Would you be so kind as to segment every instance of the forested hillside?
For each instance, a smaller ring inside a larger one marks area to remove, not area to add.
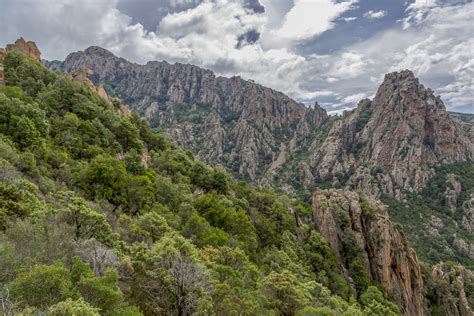
[[[384,296],[380,284],[372,280],[355,287],[336,262],[336,257],[328,243],[311,225],[312,210],[309,205],[276,193],[270,189],[256,189],[242,182],[236,182],[223,170],[210,168],[194,158],[191,153],[179,149],[162,136],[155,134],[137,114],[124,111],[119,100],[103,98],[85,84],[58,73],[52,73],[39,64],[16,53],[10,53],[3,62],[7,86],[0,86],[0,298],[4,314],[27,315],[42,313],[57,315],[311,315],[399,315],[399,308]]]
[[[131,102],[130,106],[148,120],[154,131],[163,131],[171,140],[214,166],[221,166],[234,176],[259,185],[270,185],[280,192],[311,202],[314,191],[318,189],[337,188],[362,192],[368,196],[377,196],[391,206],[389,210],[391,218],[402,225],[412,245],[423,260],[431,265],[448,260],[461,263],[472,269],[474,265],[474,166],[474,129],[469,115],[447,111],[442,99],[432,90],[421,83],[409,69],[386,74],[373,98],[361,100],[356,107],[340,116],[330,116],[318,105],[307,107],[276,91],[237,77],[227,78],[217,76],[211,71],[193,65],[152,61],[142,65],[133,63],[102,48],[93,46],[81,51],[69,54],[64,61],[43,62],[51,69],[56,69],[75,75],[79,72],[87,72],[86,80],[100,85],[110,94]]]

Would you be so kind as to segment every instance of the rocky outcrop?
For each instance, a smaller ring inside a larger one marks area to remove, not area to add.
[[[79,68],[81,69],[77,69],[73,72],[71,74],[74,80],[76,80],[80,81],[84,83],[88,86],[100,96],[104,99],[110,102],[110,99],[102,84],[95,85],[89,78],[93,75],[93,71],[87,68]]]
[[[463,203],[462,208],[464,212],[464,214],[461,221],[461,225],[468,231],[471,233],[474,233],[474,193],[471,193],[469,199],[468,199]]]
[[[17,52],[22,54],[29,58],[30,58],[38,62],[41,62],[41,53],[37,46],[35,42],[31,41],[25,41],[21,36],[20,38],[16,40],[14,44],[8,44],[5,49],[6,53],[7,54],[11,52]]]
[[[433,91],[420,84],[411,71],[404,71],[387,74],[374,99],[361,101],[355,110],[346,114],[335,123],[324,143],[311,154],[311,165],[315,174],[321,178],[330,178],[333,184],[340,180],[334,175],[343,174],[347,182],[338,184],[354,189],[360,189],[368,194],[378,196],[384,193],[400,198],[406,192],[420,191],[434,174],[434,166],[441,164],[474,159],[474,147],[470,134],[449,116],[440,98],[434,95]]]
[[[462,187],[461,183],[454,174],[448,174],[447,176],[446,185],[446,189],[444,193],[445,199],[445,205],[448,210],[453,214],[456,211],[457,207],[457,202],[462,189]]]
[[[389,296],[394,298],[404,315],[424,315],[424,290],[422,276],[416,253],[408,244],[401,230],[390,221],[387,211],[388,207],[379,201],[366,197],[361,193],[338,190],[320,190],[313,193],[313,211],[314,221],[317,229],[327,240],[336,254],[337,261],[346,271],[347,276],[357,282],[356,277],[360,279],[361,271],[354,270],[357,265],[361,265],[366,274],[381,285]]]
[[[446,315],[459,316],[473,316],[474,314],[470,306],[474,302],[474,297],[468,297],[466,294],[466,285],[468,284],[472,287],[474,284],[474,274],[462,266],[449,263],[440,263],[433,268],[432,277],[435,281],[434,296],[435,302],[438,306],[438,308],[443,310]]]
[[[239,177],[255,180],[274,175],[275,167],[282,163],[282,148],[289,150],[298,146],[297,140],[303,139],[327,121],[328,117],[325,111],[317,104],[310,108],[298,103],[281,93],[238,77],[226,78],[217,76],[211,71],[187,64],[170,64],[166,62],[149,62],[145,65],[134,64],[99,47],[90,47],[84,51],[70,54],[64,62],[45,62],[48,67],[72,73],[78,69],[89,68],[95,73],[90,77],[95,84],[101,82],[105,83],[110,94],[118,97],[148,118],[152,126],[166,132],[178,145],[191,150],[201,159],[214,165],[222,165]]]
[[[277,183],[284,191],[312,190],[324,183],[333,186],[359,190],[376,197],[386,193],[401,200],[406,192],[420,191],[434,174],[436,165],[474,159],[474,128],[457,123],[448,114],[440,98],[420,84],[411,71],[396,72],[387,75],[373,100],[362,100],[356,109],[337,119],[329,119],[326,113],[317,103],[312,107],[305,107],[281,93],[238,77],[226,78],[215,76],[213,72],[196,66],[153,61],[143,65],[134,64],[99,47],[91,47],[83,51],[70,54],[64,62],[45,62],[49,68],[72,73],[79,69],[89,68],[94,73],[90,78],[94,84],[104,83],[108,93],[118,97],[145,116],[154,128],[163,131],[179,145],[192,151],[201,159],[211,164],[225,167],[235,175],[261,183]]]
[[[0,85],[4,85],[5,83],[5,75],[3,65],[0,64]]]
[[[8,53],[13,52],[21,53],[27,57],[39,62],[41,61],[41,54],[35,43],[31,41],[25,41],[22,37],[16,40],[14,44],[7,44],[6,48],[0,48],[0,63],[4,60]],[[0,85],[5,85],[5,75],[4,68],[2,64],[0,64]]]

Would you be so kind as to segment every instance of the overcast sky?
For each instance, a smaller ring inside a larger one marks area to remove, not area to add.
[[[163,60],[195,64],[213,70],[218,74],[227,76],[238,75],[284,92],[299,101],[309,104],[317,101],[331,112],[354,107],[360,99],[373,96],[385,73],[410,68],[426,87],[431,87],[441,96],[449,110],[474,113],[474,4],[467,0],[222,0],[0,0],[0,46],[4,46],[20,36],[36,41],[45,59],[64,59],[68,53],[84,49],[92,45],[98,45],[134,62],[145,63],[150,60]]]

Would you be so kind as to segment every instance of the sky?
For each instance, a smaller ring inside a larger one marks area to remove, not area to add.
[[[152,60],[189,63],[213,70],[217,75],[230,76],[238,75],[283,92],[300,102],[310,105],[316,101],[333,114],[355,107],[362,98],[372,98],[386,73],[406,69],[411,69],[424,85],[431,88],[441,97],[449,110],[474,113],[474,5],[471,0],[57,0],[0,0],[0,20],[2,24],[0,35],[0,46],[4,46],[21,36],[38,44],[43,58],[64,60],[69,53],[97,45],[133,62],[142,63]]]

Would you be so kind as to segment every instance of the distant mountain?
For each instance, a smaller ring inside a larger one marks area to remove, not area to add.
[[[451,112],[452,111],[448,112],[451,117],[458,122],[464,124],[474,125],[474,114],[467,113]]]
[[[165,131],[178,145],[188,149],[210,164],[224,166],[235,175],[260,183],[274,183],[287,192],[310,191],[321,185],[362,189],[366,193],[378,196],[385,193],[400,199],[405,191],[420,191],[434,173],[433,166],[472,159],[474,155],[473,144],[467,128],[462,128],[448,114],[441,100],[419,83],[410,71],[388,74],[380,87],[374,100],[362,100],[356,109],[339,118],[329,118],[324,110],[317,105],[310,108],[298,103],[281,93],[238,77],[227,78],[217,77],[210,71],[191,65],[149,62],[145,65],[134,64],[99,47],[90,47],[84,51],[70,54],[64,62],[47,62],[48,67],[71,73],[78,69],[87,68],[93,72],[91,79],[96,83],[103,82],[108,93],[119,97],[146,117],[154,128]]]
[[[354,110],[345,112],[341,117],[329,117],[319,105],[308,108],[281,93],[238,77],[226,78],[215,76],[211,71],[190,65],[149,62],[145,65],[134,64],[99,47],[90,47],[84,51],[70,54],[64,62],[44,62],[49,68],[75,74],[78,70],[86,68],[92,72],[90,79],[96,84],[102,83],[110,95],[119,97],[144,116],[155,129],[162,130],[178,145],[189,150],[211,165],[224,167],[235,176],[260,184],[269,184],[288,194],[310,200],[314,190],[324,188],[340,188],[357,191],[379,198],[390,205],[389,213],[392,218],[403,225],[408,238],[415,246],[422,260],[433,263],[445,260],[457,260],[473,269],[474,251],[474,169],[472,163],[474,155],[474,126],[467,124],[470,116],[447,112],[441,99],[430,89],[423,86],[410,70],[386,74],[373,100],[363,99]]]
[[[346,114],[334,124],[322,144],[311,149],[309,155],[309,165],[314,176],[318,176],[334,185],[339,185],[354,189],[359,189],[369,194],[377,196],[385,194],[401,199],[405,192],[417,192],[424,188],[427,182],[434,174],[434,167],[443,164],[448,164],[460,161],[472,160],[474,156],[474,146],[469,132],[451,118],[445,108],[441,99],[435,96],[432,90],[423,86],[409,70],[386,75],[373,100],[362,100],[356,109]]]
[[[93,73],[91,79],[96,82],[103,82],[108,93],[119,97],[130,106],[144,115],[155,129],[163,130],[179,145],[192,151],[201,159],[211,164],[224,166],[235,175],[255,181],[274,171],[284,160],[284,153],[288,148],[297,146],[297,139],[304,139],[328,120],[327,112],[316,104],[313,108],[309,108],[276,91],[237,77],[227,78],[215,76],[213,72],[188,64],[170,64],[166,62],[150,62],[145,65],[134,64],[99,47],[90,47],[84,51],[70,54],[64,62],[45,62],[48,67],[71,73],[80,68],[89,68]]]

